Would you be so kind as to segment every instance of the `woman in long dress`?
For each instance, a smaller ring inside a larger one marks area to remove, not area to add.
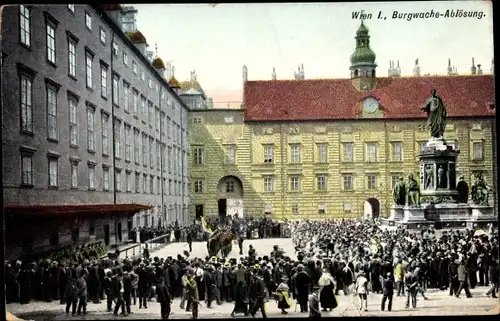
[[[281,313],[283,314],[287,314],[289,313],[285,310],[290,308],[289,294],[288,279],[289,278],[283,277],[281,282],[276,290],[278,302],[278,308],[281,309]]]
[[[331,311],[337,307],[338,305],[336,298],[334,294],[335,288],[335,282],[333,278],[326,268],[324,269],[322,274],[317,284],[321,287],[320,294],[320,299],[321,307],[323,311],[327,311],[327,310]]]

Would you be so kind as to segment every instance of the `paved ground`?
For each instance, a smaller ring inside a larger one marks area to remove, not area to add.
[[[405,309],[405,298],[394,298],[393,312],[380,312],[381,295],[369,294],[369,303],[367,312],[359,310],[357,298],[352,295],[346,296],[342,294],[338,296],[339,306],[332,312],[324,313],[325,316],[400,316],[445,315],[468,315],[483,314],[492,309],[497,304],[498,299],[487,298],[485,294],[487,290],[486,286],[472,290],[473,298],[467,298],[462,294],[461,298],[450,297],[446,291],[429,290],[428,294],[429,300],[425,300],[419,295],[417,309]],[[39,320],[64,320],[69,318],[64,314],[64,306],[54,303],[33,302],[27,305],[13,304],[7,304],[7,310],[15,315],[24,319]],[[291,257],[295,256],[292,241],[288,239],[268,239],[264,240],[246,240],[244,246],[244,252],[248,252],[248,245],[253,244],[260,256],[270,253],[274,244],[281,246]],[[229,317],[233,307],[231,303],[225,303],[219,306],[215,305],[209,309],[203,303],[199,313],[199,318],[214,318]],[[107,312],[105,302],[98,304],[89,303],[87,315],[69,319],[96,320],[113,318],[111,314]],[[160,308],[158,303],[150,302],[148,309],[138,309],[138,305],[132,307],[132,314],[126,318],[130,319],[148,319],[160,317]],[[154,256],[174,256],[188,248],[185,243],[173,243],[151,253]],[[190,318],[190,313],[184,311],[179,308],[179,301],[177,298],[172,305],[173,313],[171,319],[185,319]],[[198,242],[193,244],[192,256],[203,257],[207,255],[206,242]],[[267,303],[267,310],[270,317],[283,317],[279,312],[274,301]],[[302,317],[306,315],[296,311],[293,305],[286,317]],[[233,246],[232,257],[239,257],[237,246]],[[120,315],[119,319],[124,319]]]

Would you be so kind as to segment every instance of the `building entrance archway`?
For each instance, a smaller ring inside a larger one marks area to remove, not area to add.
[[[218,213],[219,217],[224,218],[228,216],[236,216],[243,217],[243,185],[240,179],[235,176],[229,175],[224,177],[219,180],[217,189],[218,191]]]
[[[374,198],[369,198],[365,201],[364,206],[364,218],[367,219],[377,220],[380,216],[380,208],[381,208],[379,199]]]

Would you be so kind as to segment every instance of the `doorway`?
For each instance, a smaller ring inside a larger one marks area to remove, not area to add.
[[[80,236],[80,232],[79,228],[73,228],[72,231],[71,237],[73,245],[77,245],[79,242]]]
[[[116,230],[117,240],[118,243],[121,243],[123,238],[122,231],[122,223],[120,222],[118,222],[116,226]]]
[[[227,199],[219,199],[218,202],[218,213],[220,218],[225,218],[227,214]]]
[[[195,207],[195,216],[197,221],[200,221],[201,219],[204,215],[204,205],[202,204],[197,204]]]
[[[127,222],[127,229],[128,231],[132,231],[133,229],[133,219],[129,219]]]
[[[110,229],[109,224],[105,224],[104,227],[104,242],[107,247],[110,243]]]
[[[365,202],[365,207],[364,205],[365,213],[365,218],[368,219],[377,220],[380,216],[380,203],[378,199],[374,198],[368,198]]]

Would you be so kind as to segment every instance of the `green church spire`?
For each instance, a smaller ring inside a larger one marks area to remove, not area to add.
[[[350,56],[351,65],[351,69],[354,67],[359,66],[374,65],[375,63],[376,55],[371,49],[369,44],[370,40],[369,31],[361,19],[361,24],[356,33],[356,47],[354,53]]]

